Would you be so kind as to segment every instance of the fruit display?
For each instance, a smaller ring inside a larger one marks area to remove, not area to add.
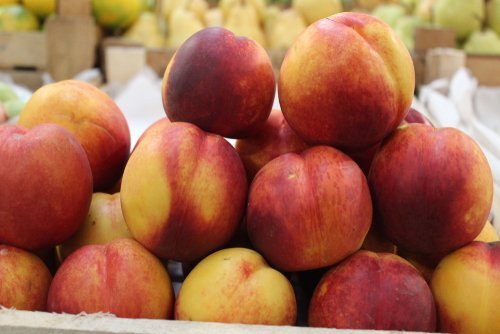
[[[105,32],[151,48],[173,47],[175,51],[154,90],[161,116],[144,129],[136,142],[131,141],[132,124],[125,116],[125,107],[96,86],[74,79],[49,83],[36,90],[27,101],[12,111],[10,104],[19,99],[14,91],[0,84],[0,306],[70,315],[109,313],[119,318],[150,319],[184,325],[191,321],[207,328],[215,323],[241,323],[242,332],[260,332],[254,325],[299,326],[339,329],[468,333],[500,333],[500,240],[491,219],[495,187],[491,166],[474,138],[456,128],[441,128],[412,106],[416,87],[415,71],[406,34],[428,21],[412,13],[423,9],[421,1],[290,1],[285,5],[258,0],[164,0],[159,7],[146,0],[128,1],[93,0],[93,14]],[[494,23],[487,31],[469,29],[460,37],[469,50],[495,32]],[[276,77],[268,49],[276,47],[287,50]],[[429,5],[434,10],[446,3],[438,0]],[[439,22],[452,22],[442,11]],[[9,124],[1,124],[2,110],[9,120]]]

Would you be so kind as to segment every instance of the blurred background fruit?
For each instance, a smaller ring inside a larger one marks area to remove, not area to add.
[[[93,13],[98,24],[103,27],[109,29],[121,29],[129,27],[139,16],[144,7],[144,0],[92,0],[92,7]]]
[[[39,29],[39,23],[37,18],[32,12],[28,10],[24,7],[20,5],[9,5],[5,6],[0,6],[0,31],[12,32],[17,31],[31,31]]]
[[[37,17],[42,18],[42,19],[51,15],[55,13],[56,9],[56,0],[23,0],[22,2],[25,7],[29,10],[33,12]]]

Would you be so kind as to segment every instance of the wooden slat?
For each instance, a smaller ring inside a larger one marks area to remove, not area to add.
[[[130,319],[116,318],[104,315],[79,315],[53,314],[40,312],[15,311],[4,309],[0,311],[0,333],[5,334],[85,334],[89,333],[100,334],[109,334],[113,333],[126,334],[130,333],[145,334],[156,334],[160,333],[179,334],[298,334],[380,334],[397,333],[393,331],[349,330],[343,330],[286,326],[269,326],[213,323],[203,322],[193,322],[166,320]]]
[[[41,70],[48,68],[48,53],[47,38],[45,32],[0,32],[0,68],[5,68],[10,69],[18,67],[27,67]]]

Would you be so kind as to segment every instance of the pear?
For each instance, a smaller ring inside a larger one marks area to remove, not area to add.
[[[487,4],[487,9],[486,13],[487,17],[487,23],[488,27],[494,31],[499,35],[500,35],[500,0],[490,0]]]
[[[187,10],[188,9],[197,15],[198,19],[204,24],[206,24],[205,19],[205,12],[208,10],[209,6],[207,1],[205,0],[190,0],[187,6]]]
[[[433,7],[437,0],[420,0],[417,5],[415,9],[415,16],[416,16],[425,21],[430,22],[432,21],[432,11]]]
[[[398,4],[383,4],[378,6],[373,10],[372,15],[380,19],[386,23],[394,29],[399,18],[405,15],[406,11],[404,7]]]
[[[125,32],[124,36],[124,40],[137,43],[141,43],[145,46],[149,48],[160,48],[165,46],[165,39],[163,35],[161,27],[157,15],[152,12],[142,12],[139,17],[129,29]]]
[[[247,37],[255,41],[265,48],[267,45],[266,39],[263,31],[259,23],[258,15],[254,7],[248,4],[240,4],[242,5],[237,5],[231,8],[229,15],[224,26],[227,29],[233,32],[235,35]]]
[[[484,0],[437,0],[433,8],[433,22],[438,26],[449,28],[453,29],[456,33],[458,40],[462,41],[466,39],[475,31],[480,29],[484,20],[485,8]]]
[[[264,18],[264,31],[268,40],[270,35],[277,20],[281,13],[281,9],[276,5],[270,5],[266,8],[266,12]]]
[[[222,12],[224,22],[226,22],[227,19],[232,8],[238,5],[240,5],[242,4],[241,0],[219,0],[218,5]]]
[[[183,8],[187,8],[188,2],[190,0],[162,0],[161,7],[161,13],[165,20],[169,21],[170,17],[174,10],[181,7]]]
[[[499,55],[500,55],[500,38],[493,30],[487,29],[483,31],[476,31],[472,33],[465,43],[463,49],[469,54]]]
[[[292,44],[300,33],[301,33],[305,30],[307,26],[302,16],[296,11],[292,8],[281,11],[276,19],[268,36],[269,45],[271,48],[284,49],[288,49]]]
[[[410,15],[406,15],[399,18],[396,23],[394,28],[395,32],[409,50],[412,50],[414,47],[414,33],[416,28],[424,26],[428,24],[427,22],[416,16]]]
[[[333,15],[342,11],[343,9],[342,2],[339,0],[292,0],[292,7],[298,12],[302,14],[304,18],[307,25],[309,25],[320,19]]]
[[[204,16],[205,25],[208,27],[222,27],[223,25],[223,17],[221,9],[217,7],[216,7],[208,9],[205,13],[205,18]]]
[[[382,4],[393,3],[397,3],[401,0],[357,0],[356,2],[358,8],[363,9],[369,12],[373,11],[375,7]]]
[[[258,15],[259,19],[260,22],[263,23],[265,18],[266,10],[266,0],[246,0],[247,2],[248,3],[254,7]]]
[[[167,41],[167,46],[171,48],[177,48],[181,46],[190,36],[204,28],[204,25],[201,23],[196,14],[182,7],[179,7],[172,12],[170,17],[169,26],[169,35]]]

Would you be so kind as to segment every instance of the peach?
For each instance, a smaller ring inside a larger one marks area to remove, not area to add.
[[[247,194],[247,182],[244,167],[234,148],[221,136],[203,131],[193,124],[182,122],[170,122],[165,117],[154,124],[142,135],[131,156],[124,172],[121,189],[121,205],[126,223],[135,239],[161,258],[183,262],[197,261],[228,242],[235,233],[244,214]]]
[[[110,194],[96,192],[92,195],[92,199],[88,213],[85,220],[76,233],[63,243],[57,247],[57,254],[61,262],[71,253],[82,246],[90,244],[105,244],[115,239],[122,238],[133,238],[126,224],[122,213],[120,199],[120,193]]]
[[[487,243],[475,241],[470,244],[455,251],[447,256],[439,263],[434,272],[431,281],[431,286],[436,302],[438,313],[439,330],[443,332],[460,333],[500,333],[500,242]]]
[[[276,84],[272,64],[267,52],[256,42],[245,37],[237,37],[230,31],[221,27],[210,27],[195,33],[179,47],[167,67],[163,78],[162,97],[166,114],[171,121],[181,121],[193,123],[202,129],[226,137],[238,138],[246,136],[266,121],[272,109],[276,88]]]
[[[46,311],[47,296],[52,278],[52,276],[48,269],[41,259],[31,253],[12,246],[0,245],[0,305],[7,308],[14,308],[18,310],[41,311]]]
[[[196,265],[186,278],[181,287],[175,305],[175,320],[204,321],[234,323],[280,325],[295,325],[297,308],[294,292],[291,284],[283,274],[269,266],[261,255],[252,250],[243,248],[228,248],[216,252],[208,256]]]
[[[482,151],[475,141],[460,130],[452,128],[435,128],[421,124],[409,124],[400,127],[389,137],[384,142],[373,160],[368,178],[373,199],[375,214],[382,226],[386,236],[398,246],[410,252],[425,254],[445,254],[470,242],[479,234],[485,223],[491,208],[493,195],[493,181],[490,167]]]
[[[112,99],[102,91],[88,83],[74,80],[66,80],[42,86],[31,96],[20,115],[19,124],[29,128],[42,123],[53,123],[61,125],[73,133],[80,142],[85,150],[92,170],[94,185],[94,191],[102,191],[113,185],[120,177],[128,157],[130,149],[130,132],[125,118],[118,107]]]
[[[343,12],[317,21],[309,26],[295,41],[286,54],[280,70],[278,86],[278,96],[283,113],[291,128],[309,144],[318,144],[331,145],[346,152],[361,151],[376,144],[398,127],[408,111],[412,101],[415,85],[415,74],[412,60],[408,50],[388,25],[371,15],[351,12]]]
[[[409,262],[394,254],[359,251],[349,257],[326,273],[321,280],[315,290],[309,306],[309,317],[308,322],[311,327],[326,327],[350,329],[391,330],[433,332],[436,328],[436,310],[433,296],[429,287],[419,273]]]
[[[307,149],[300,154],[290,153],[279,156],[268,163],[257,173],[250,187],[247,211],[247,228],[250,239],[255,248],[275,267],[284,271],[298,271],[315,269],[332,265],[340,261],[360,248],[371,224],[372,218],[372,204],[365,175],[354,161],[337,149],[326,146],[317,146]]]
[[[309,147],[290,127],[284,118],[280,110],[274,109],[271,113],[267,121],[249,137],[236,140],[235,146],[236,150],[240,156],[247,172],[248,180],[252,180],[255,175],[266,163],[279,156],[286,153],[299,153]]]
[[[64,261],[54,277],[48,293],[47,308],[48,312],[77,314],[83,312],[91,313],[108,312],[124,318],[141,318],[164,319],[171,318],[174,300],[173,288],[167,271],[161,262],[135,240],[125,238],[114,240],[104,245],[87,245],[75,251]]]
[[[80,143],[67,129],[54,124],[42,124],[29,129],[16,125],[5,125],[0,128],[0,242],[28,250],[34,250],[53,247],[69,238],[84,221],[89,208],[92,194],[92,175],[88,160]]]

